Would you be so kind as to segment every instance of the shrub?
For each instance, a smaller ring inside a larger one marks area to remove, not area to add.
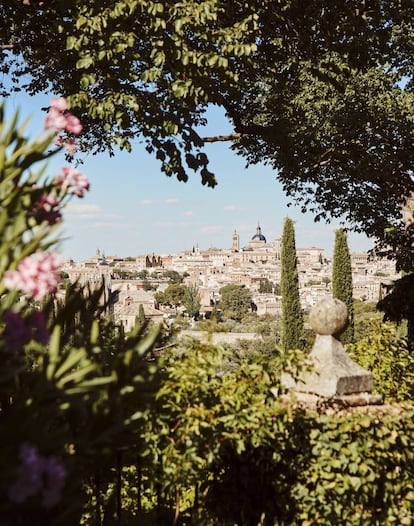
[[[36,163],[44,162],[61,148],[50,151],[50,145],[56,134],[54,128],[31,142],[24,136],[24,126],[18,126],[18,114],[8,124],[4,119],[3,105],[0,111],[0,427],[2,439],[2,451],[0,471],[0,503],[1,523],[7,526],[24,524],[69,525],[79,524],[80,518],[89,498],[84,488],[104,468],[114,462],[120,447],[139,449],[145,416],[149,410],[157,369],[155,363],[147,359],[159,335],[159,328],[146,336],[137,330],[126,337],[104,314],[111,303],[103,301],[105,284],[95,291],[68,286],[64,300],[58,302],[56,295],[59,283],[59,260],[53,249],[58,239],[56,229],[62,219],[61,210],[74,197],[80,197],[90,188],[86,177],[72,167],[63,168],[62,174],[51,179],[44,176],[45,166],[36,169]],[[46,122],[72,133],[79,131],[80,125],[76,118],[68,113],[64,99],[55,99],[52,103]]]
[[[347,346],[347,350],[353,359],[363,367],[371,371],[373,375],[375,393],[383,395],[388,401],[412,401],[414,397],[414,357],[410,352],[407,340],[398,336],[395,325],[375,321],[370,335],[355,344]]]

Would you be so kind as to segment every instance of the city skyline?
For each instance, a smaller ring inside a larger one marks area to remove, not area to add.
[[[340,224],[314,223],[312,214],[302,214],[297,206],[289,206],[280,184],[276,180],[276,173],[268,167],[259,164],[245,169],[245,161],[229,150],[230,143],[207,144],[205,150],[210,159],[210,170],[216,174],[218,185],[214,189],[203,187],[198,174],[192,174],[187,184],[161,174],[159,162],[148,154],[136,139],[132,153],[116,151],[114,158],[105,153],[97,155],[81,155],[83,164],[78,167],[91,181],[91,191],[82,199],[74,199],[64,212],[59,250],[63,259],[71,258],[78,261],[92,257],[98,248],[108,255],[123,257],[154,253],[161,254],[177,253],[197,245],[203,250],[213,246],[219,248],[230,248],[232,234],[236,230],[240,237],[240,245],[245,246],[254,234],[258,223],[269,242],[281,236],[284,218],[288,216],[295,221],[296,246],[300,248],[312,246],[322,248],[328,256],[333,253],[334,233]],[[31,98],[21,92],[6,100],[6,118],[10,119],[18,108],[21,121],[30,115],[31,119],[27,129],[32,138],[43,130],[44,113],[40,109],[49,105],[50,95],[41,95]],[[203,131],[203,135],[228,133],[230,129],[224,117],[216,108],[209,110],[211,122]],[[354,252],[370,250],[372,242],[363,235],[349,233],[349,248]],[[46,173],[51,176],[59,172],[66,163],[62,152],[50,160]]]

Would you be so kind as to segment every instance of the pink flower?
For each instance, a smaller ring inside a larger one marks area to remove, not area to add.
[[[32,338],[40,343],[45,344],[49,343],[50,335],[46,323],[46,318],[43,312],[35,310],[29,317],[28,320],[31,332]]]
[[[40,456],[37,448],[26,443],[21,445],[19,453],[20,466],[17,469],[17,477],[15,481],[9,488],[8,494],[11,501],[18,503],[22,503],[29,497],[41,494],[43,498],[42,503],[44,507],[49,508],[54,506],[59,502],[66,475],[66,470],[60,461],[55,456],[45,457]]]
[[[72,133],[75,135],[79,135],[82,131],[82,125],[79,119],[73,115],[69,113],[67,113],[66,115],[65,113],[66,119],[66,123],[65,130],[70,133]]]
[[[38,223],[45,221],[47,221],[49,225],[53,225],[60,222],[62,220],[62,216],[58,208],[59,204],[53,196],[49,196],[43,193],[40,197],[33,210],[33,215],[36,219]]]
[[[62,170],[63,174],[56,177],[55,182],[56,184],[60,184],[63,190],[68,192],[79,197],[84,197],[84,192],[89,190],[90,186],[89,182],[86,176],[79,172],[76,168],[70,167],[63,167]]]
[[[51,107],[62,113],[68,110],[68,108],[66,100],[64,97],[55,97],[51,99]]]
[[[66,476],[66,470],[56,457],[50,456],[44,460],[44,476],[45,482],[42,490],[43,500],[43,506],[47,508],[53,507],[59,502],[64,483]]]
[[[75,135],[79,135],[82,130],[82,125],[79,119],[67,111],[67,105],[66,101],[62,96],[57,98],[52,98],[48,113],[45,119],[45,128],[55,128],[57,131],[62,130],[66,131]]]
[[[77,149],[76,142],[73,138],[66,140],[61,136],[58,136],[55,142],[55,145],[61,148],[63,147],[66,151],[68,156],[72,158],[73,158],[75,153]]]
[[[33,340],[43,344],[47,344],[50,338],[50,335],[46,323],[45,313],[35,310],[26,318],[23,317],[18,313],[11,311],[4,312],[4,320],[6,324],[4,334],[6,343],[9,348],[17,351],[21,350],[23,346]]]
[[[19,503],[24,502],[28,497],[36,495],[42,489],[42,482],[43,460],[40,456],[36,447],[30,445],[25,443],[21,445],[19,453],[19,458],[21,462],[17,470],[17,479],[9,488],[9,497],[11,501]]]
[[[16,270],[7,271],[4,276],[4,284],[7,288],[20,290],[34,300],[40,300],[47,294],[56,292],[60,279],[58,272],[60,265],[57,253],[37,252],[23,259],[18,265]]]
[[[24,320],[21,315],[12,311],[9,311],[4,314],[4,319],[6,323],[5,331],[4,333],[5,337],[5,341],[8,347],[14,350],[19,350],[31,340],[31,333]]]
[[[64,114],[55,109],[56,108],[50,107],[47,115],[45,119],[45,128],[53,128],[57,130],[64,130],[66,126],[66,118]]]

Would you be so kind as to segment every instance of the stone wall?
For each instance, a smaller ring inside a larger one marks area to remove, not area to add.
[[[206,331],[202,331],[184,330],[180,332],[179,338],[180,336],[182,338],[187,336],[195,339],[199,340],[204,343],[210,343],[214,345],[225,344],[223,343],[231,344],[235,344],[239,340],[247,340],[251,341],[262,337],[255,333],[238,333],[230,332],[232,333],[219,332],[209,333]]]

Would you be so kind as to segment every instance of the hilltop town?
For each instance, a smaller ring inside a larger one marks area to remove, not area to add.
[[[201,314],[207,316],[218,299],[220,288],[228,284],[243,285],[251,290],[258,314],[281,315],[281,298],[278,292],[281,274],[281,238],[268,242],[259,224],[255,233],[245,246],[241,247],[239,234],[235,231],[231,240],[231,248],[225,249],[213,247],[202,250],[196,245],[192,249],[169,255],[146,255],[122,258],[114,256],[107,256],[98,249],[96,255],[82,262],[67,261],[62,268],[70,281],[95,286],[104,282],[108,291],[117,292],[114,307],[115,318],[127,328],[132,328],[139,311],[139,305],[143,306],[146,317],[159,322],[170,314],[167,308],[156,303],[154,293],[165,289],[169,282],[166,276],[167,271],[174,271],[185,276],[183,284],[194,284],[198,287],[201,300]],[[306,312],[321,298],[331,292],[332,260],[325,256],[323,249],[315,247],[297,248],[297,257],[301,305]],[[380,298],[383,286],[400,277],[395,268],[395,263],[387,259],[376,258],[366,253],[355,253],[351,254],[354,299],[375,302]],[[260,284],[265,281],[274,285],[271,291],[261,292]]]

